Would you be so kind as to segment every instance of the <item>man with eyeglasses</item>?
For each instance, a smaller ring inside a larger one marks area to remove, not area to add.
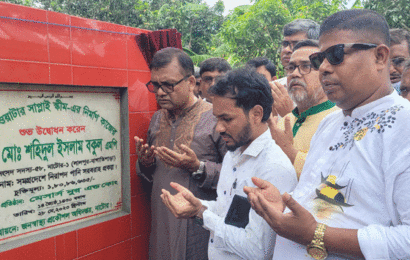
[[[410,103],[399,96],[390,83],[389,28],[384,17],[372,11],[364,9],[353,9],[336,13],[326,19],[321,26],[319,40],[320,52],[309,55],[313,67],[319,70],[319,77],[324,91],[329,99],[342,109],[327,116],[321,123],[312,140],[310,149],[299,182],[292,195],[286,194],[281,195],[273,185],[260,179],[253,179],[259,189],[244,187],[252,206],[269,224],[278,235],[273,259],[354,259],[358,258],[375,259],[410,259],[410,190],[410,138],[403,137],[410,127]]]
[[[390,66],[390,79],[393,86],[399,93],[400,83],[404,65],[405,61],[410,58],[410,34],[407,30],[401,29],[391,29],[390,32],[391,41],[390,52],[391,65]]]
[[[317,40],[319,35],[319,24],[311,20],[307,19],[297,19],[285,25],[283,29],[283,33],[284,37],[281,43],[281,51],[280,53],[281,63],[283,67],[286,67],[289,63],[293,50],[294,46],[300,41],[310,39]],[[289,96],[287,92],[287,76],[282,78],[274,81],[271,85],[273,98],[274,98],[273,113],[278,116],[283,117],[294,109],[294,104]]]
[[[213,116],[212,105],[196,97],[193,92],[195,82],[193,62],[187,54],[178,48],[165,48],[155,54],[150,65],[151,79],[146,85],[149,91],[154,93],[157,101],[161,109],[153,115],[148,131],[146,144],[140,137],[134,136],[138,158],[137,167],[137,173],[152,184],[151,205],[151,228],[149,252],[150,259],[170,259],[174,260],[187,259],[207,259],[207,246],[210,233],[194,223],[193,219],[179,221],[163,206],[160,197],[162,189],[170,189],[169,182],[177,182],[189,188],[191,192],[201,199],[216,200],[216,187],[223,157],[226,152],[226,146],[220,135],[215,130],[217,119]]]
[[[310,147],[310,142],[320,123],[324,117],[338,109],[334,104],[328,100],[323,90],[319,80],[319,74],[318,70],[312,69],[312,65],[308,56],[319,51],[319,45],[317,41],[313,40],[305,40],[297,43],[294,47],[292,55],[288,65],[284,68],[287,74],[288,90],[290,96],[297,106],[293,111],[277,122],[277,118],[273,117],[268,121],[271,132],[273,138],[289,158],[293,164],[298,178],[299,179],[301,173]]]
[[[400,95],[410,101],[410,94],[409,96],[410,88],[410,60],[407,60],[403,67],[403,71],[402,76],[400,88]]]
[[[221,58],[210,58],[200,63],[200,75],[201,79],[199,88],[200,90],[200,96],[212,104],[212,96],[208,93],[208,89],[215,84],[216,80],[227,72],[231,70],[231,66],[225,59]]]

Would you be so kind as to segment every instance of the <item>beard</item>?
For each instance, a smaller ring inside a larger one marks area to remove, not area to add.
[[[249,144],[251,140],[252,132],[251,127],[249,122],[248,122],[239,133],[238,136],[238,141],[237,141],[230,135],[225,133],[221,133],[222,136],[226,136],[231,138],[234,142],[234,144],[232,145],[226,145],[228,151],[234,151],[240,147],[245,145]]]
[[[292,100],[297,103],[302,103],[306,101],[308,99],[307,86],[305,83],[297,79],[293,79],[287,84],[290,86],[291,86],[288,92],[289,95]],[[298,88],[294,88],[293,89],[292,84],[296,83],[298,84]],[[300,86],[304,87],[302,88],[304,89],[300,89]]]
[[[303,82],[300,81],[296,79],[292,79],[289,83],[289,87],[293,83],[297,83],[298,85],[297,89],[291,88],[288,92],[288,93],[291,99],[299,106],[299,105],[303,105],[309,107],[311,107],[315,105],[320,99],[323,93],[324,96],[324,91],[320,88],[316,89],[312,96],[309,97],[309,95],[307,89],[307,85]],[[299,88],[301,86],[304,88],[302,89]]]

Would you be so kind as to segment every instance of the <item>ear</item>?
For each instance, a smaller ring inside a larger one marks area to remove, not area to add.
[[[251,121],[255,124],[257,124],[261,122],[263,117],[263,110],[262,106],[258,105],[255,105],[249,112],[249,116]]]
[[[196,79],[194,75],[191,75],[187,80],[190,92],[193,92],[196,85]]]
[[[273,76],[271,79],[271,81],[273,81],[277,80],[277,76]]]
[[[385,69],[386,67],[389,68],[390,56],[390,51],[388,47],[386,45],[382,44],[375,48],[376,60],[376,66],[378,71]]]

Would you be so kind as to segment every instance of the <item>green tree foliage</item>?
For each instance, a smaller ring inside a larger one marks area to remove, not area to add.
[[[383,15],[386,19],[391,29],[392,28],[401,28],[406,29],[410,31],[410,4],[409,0],[392,0],[388,1],[382,0],[363,0],[362,3],[364,8],[373,10]]]
[[[33,6],[33,0],[1,0],[1,1],[10,3],[22,5],[29,6]]]
[[[315,21],[319,23],[323,22],[328,16],[343,9],[347,2],[346,0],[302,0],[283,0],[283,3],[289,8],[290,14],[293,19],[299,18],[310,19]]]
[[[149,5],[147,2],[140,0],[36,0],[39,6],[47,10],[55,11],[77,16],[115,23],[130,26],[143,27],[146,22],[151,18],[149,12]]]
[[[168,3],[163,3],[159,9],[153,11],[153,18],[148,28],[151,29],[155,29],[176,28],[182,35],[183,46],[199,54],[207,54],[207,46],[211,43],[212,35],[216,34],[222,25],[224,20],[223,16],[224,6],[222,1],[218,1],[213,7],[210,7],[201,1],[195,0],[191,1],[181,0],[175,0]]]
[[[331,0],[327,1],[319,0],[256,0],[254,4],[250,6],[243,6],[235,9],[227,18],[218,34],[214,37],[213,46],[210,50],[213,55],[227,58],[229,62],[235,66],[241,65],[252,58],[260,56],[266,56],[273,60],[281,69],[279,55],[283,26],[289,22],[299,18],[311,19],[320,23],[328,16],[340,10],[344,9],[345,0]]]
[[[230,63],[236,65],[242,64],[254,57],[261,56],[267,56],[273,58],[276,56],[276,52],[281,36],[281,32],[283,25],[290,21],[290,15],[285,5],[279,0],[259,0],[251,6],[245,6],[235,9],[233,13],[227,18],[219,32],[214,39],[214,47],[211,51],[215,54],[227,58]]]

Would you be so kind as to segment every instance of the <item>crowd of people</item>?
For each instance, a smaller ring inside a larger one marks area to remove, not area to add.
[[[280,60],[287,76],[277,80],[275,64],[266,57],[251,59],[244,67],[233,69],[223,58],[212,58],[204,61],[196,72],[189,56],[181,50],[174,48],[162,49],[155,54],[150,65],[151,79],[147,84],[147,89],[155,94],[160,109],[152,117],[146,140],[134,136],[138,156],[137,171],[152,187],[151,198],[152,221],[149,248],[149,259],[364,259],[410,259],[410,177],[410,139],[404,136],[410,127],[410,121],[406,119],[410,112],[410,33],[403,29],[390,29],[384,17],[368,9],[343,10],[330,16],[320,25],[308,19],[298,19],[284,26]]]

